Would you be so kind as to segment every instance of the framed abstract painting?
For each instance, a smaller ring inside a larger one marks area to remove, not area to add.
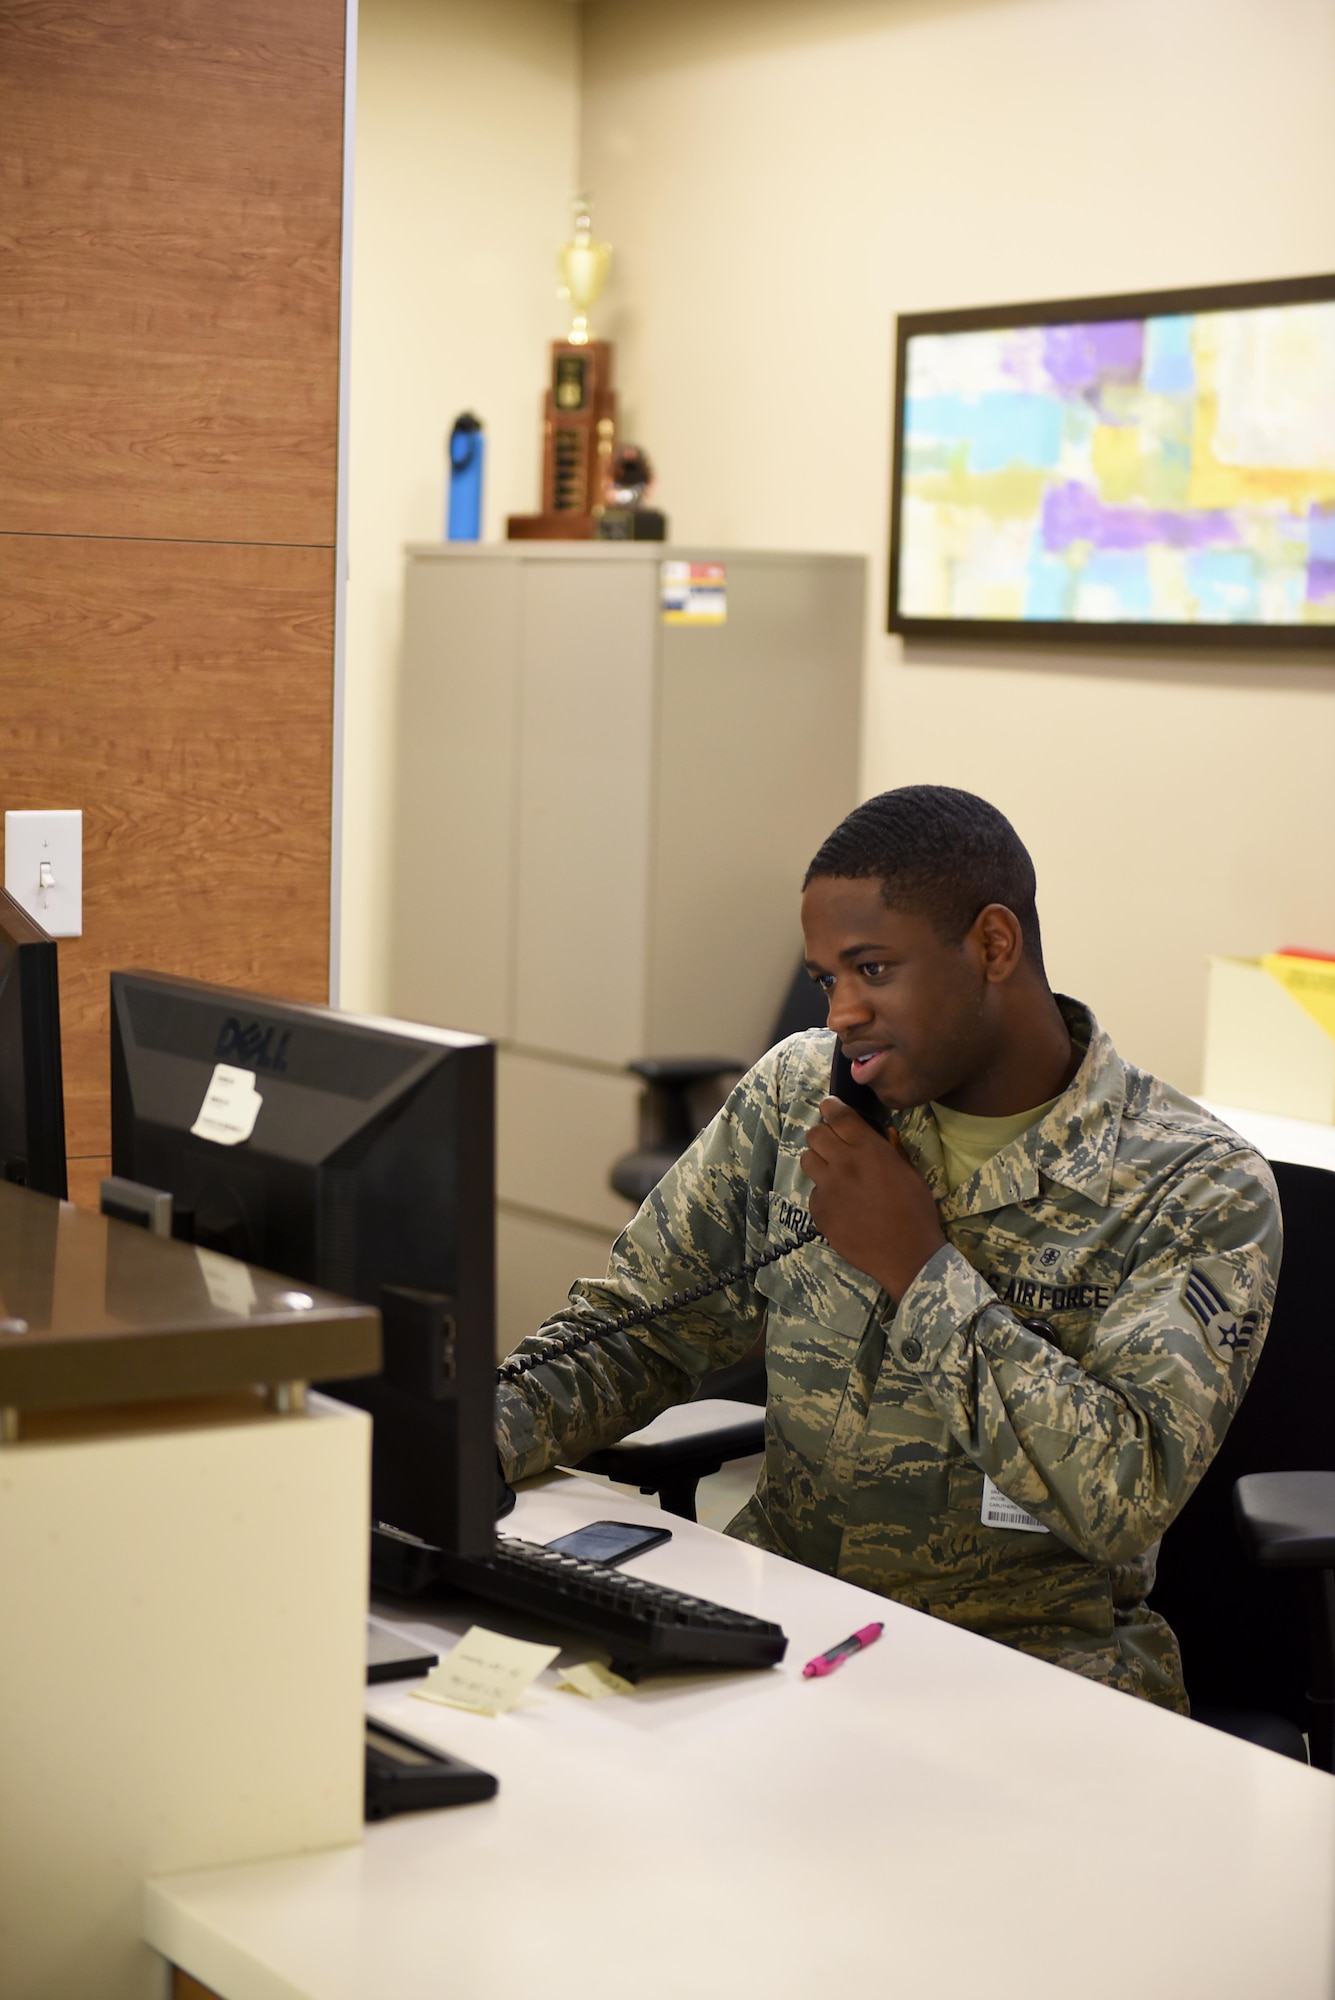
[[[912,316],[898,319],[889,629],[907,636],[1075,641],[1110,638],[1335,649],[1335,281],[1332,277]]]

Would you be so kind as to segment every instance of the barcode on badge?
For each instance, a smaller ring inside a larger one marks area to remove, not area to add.
[[[1050,1531],[1002,1493],[985,1474],[980,1515],[981,1522],[984,1526],[1044,1534]]]

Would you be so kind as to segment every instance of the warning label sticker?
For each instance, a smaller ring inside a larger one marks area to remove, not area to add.
[[[660,565],[660,593],[661,615],[664,623],[680,625],[718,625],[727,622],[727,578],[726,563],[665,560]]]

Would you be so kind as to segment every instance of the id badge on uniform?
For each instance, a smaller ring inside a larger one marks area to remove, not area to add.
[[[988,1476],[984,1475],[980,1518],[984,1526],[1047,1534],[1050,1530],[1004,1495]]]

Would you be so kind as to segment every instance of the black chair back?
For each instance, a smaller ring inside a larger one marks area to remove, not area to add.
[[[770,1047],[795,1033],[814,1028],[824,1028],[827,1024],[827,1002],[825,993],[810,978],[803,963],[799,961],[772,1031]]]
[[[1218,1455],[1163,1542],[1152,1605],[1169,1620],[1181,1644],[1186,1684],[1194,1707],[1265,1709],[1306,1727],[1307,1633],[1301,1578],[1262,1572],[1245,1555],[1234,1523],[1232,1486],[1244,1473],[1335,1469],[1335,1286],[1331,1253],[1335,1246],[1335,1173],[1280,1162],[1273,1166],[1284,1216],[1285,1246],[1274,1314],[1253,1381]]]

